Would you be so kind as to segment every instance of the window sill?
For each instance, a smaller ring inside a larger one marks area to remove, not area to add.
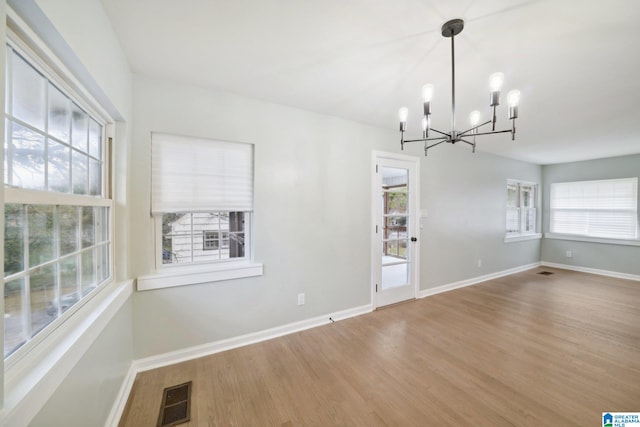
[[[170,270],[157,272],[156,274],[138,277],[137,280],[137,290],[141,291],[166,288],[171,287],[182,286],[241,278],[252,277],[263,275],[263,264],[249,261],[234,262],[222,263],[218,265],[194,266],[175,268]]]
[[[605,238],[592,237],[588,236],[572,235],[552,233],[545,233],[544,235],[545,239],[553,239],[574,241],[578,241],[595,243],[614,244],[619,245],[636,246],[640,246],[640,240],[636,239],[632,240]]]
[[[542,238],[542,234],[540,233],[535,233],[533,234],[525,234],[511,235],[505,236],[504,241],[504,243],[509,243],[523,241],[534,240],[538,240]]]

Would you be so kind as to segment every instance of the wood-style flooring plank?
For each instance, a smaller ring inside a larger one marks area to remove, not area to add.
[[[530,426],[553,425],[574,426],[599,425],[602,411],[640,411],[640,283],[631,281],[550,268],[551,276],[538,275],[539,268],[392,307],[317,328],[138,374],[119,426],[156,426],[163,388],[193,380],[191,420],[183,426],[415,426],[436,425],[459,426]]]

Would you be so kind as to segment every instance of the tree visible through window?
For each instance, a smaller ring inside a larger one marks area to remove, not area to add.
[[[10,355],[110,277],[110,240],[109,219],[111,202],[104,197],[104,126],[41,70],[36,68],[28,56],[7,45],[7,99],[5,112],[6,138],[4,149],[5,216],[4,277],[5,312],[4,355]]]

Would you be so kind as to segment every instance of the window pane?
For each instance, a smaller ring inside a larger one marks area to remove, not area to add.
[[[23,206],[14,204],[5,204],[5,216],[4,269],[5,276],[19,272],[24,269],[24,225]]]
[[[528,185],[522,185],[521,188],[522,198],[522,202],[523,206],[521,207],[530,208],[534,206],[534,190],[532,186]]]
[[[94,157],[100,159],[102,158],[102,126],[92,119],[91,118],[89,126],[89,154]]]
[[[517,184],[508,183],[507,186],[507,207],[516,207],[518,206],[517,185]]]
[[[73,193],[76,194],[87,194],[88,174],[88,160],[87,156],[83,154],[73,150],[72,155],[72,171]]]
[[[516,207],[507,207],[506,214],[506,232],[511,233],[520,232],[520,209]]]
[[[55,265],[50,265],[36,270],[30,275],[30,292],[31,314],[31,336],[33,336],[57,317],[48,313],[52,311],[51,307],[55,304]]]
[[[96,258],[96,276],[97,284],[101,283],[109,277],[109,268],[108,257],[109,245],[102,245],[96,248],[97,257]]]
[[[63,256],[78,250],[79,225],[78,220],[78,208],[73,206],[59,206],[58,211],[59,234],[60,246],[60,255]]]
[[[45,141],[43,136],[16,123],[11,123],[12,132],[11,146],[12,156],[12,170],[11,185],[31,189],[44,189],[45,153]]]
[[[70,148],[53,140],[49,140],[48,153],[48,186],[50,190],[67,193],[70,192]]]
[[[4,301],[5,306],[4,313],[4,354],[5,358],[19,347],[26,342],[27,337],[26,334],[27,326],[25,322],[23,311],[23,304],[25,300],[24,289],[24,279],[20,278],[4,284]]]
[[[45,118],[45,96],[46,80],[21,57],[14,52],[12,59],[13,66],[11,75],[12,79],[12,86],[11,90],[12,98],[12,115],[17,118],[41,130],[44,130]]]
[[[92,289],[96,284],[95,275],[94,250],[89,250],[82,252],[81,256],[82,268],[82,285],[83,293],[85,289]]]
[[[49,106],[48,110],[49,114],[48,126],[48,134],[65,142],[69,143],[70,125],[70,100],[54,86],[50,82],[48,94]]]
[[[101,162],[91,159],[89,162],[89,195],[102,195],[102,169]]]
[[[72,145],[78,148],[84,152],[87,152],[88,148],[87,146],[88,138],[88,127],[89,119],[87,114],[81,109],[77,105],[73,104],[72,107]]]
[[[82,248],[85,248],[91,246],[95,243],[94,214],[94,207],[86,206],[81,208],[82,212]]]
[[[60,314],[64,313],[67,310],[79,300],[78,295],[78,256],[76,255],[64,260],[60,264],[61,289],[60,292]],[[57,312],[57,306],[55,306],[52,311],[55,315]]]
[[[43,205],[28,205],[29,243],[29,266],[32,267],[53,259],[54,255],[54,247],[52,243],[54,238],[54,207]]]
[[[407,218],[404,216],[394,216],[392,217],[386,217],[384,230],[383,239],[390,239],[407,238],[407,226],[406,228]]]
[[[100,243],[105,242],[109,239],[108,232],[108,208],[104,207],[94,207],[94,215],[95,227],[94,225],[95,233],[95,243]]]

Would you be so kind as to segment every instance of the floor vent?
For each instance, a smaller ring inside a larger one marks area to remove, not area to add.
[[[536,273],[538,274],[548,276],[553,274],[555,273],[547,271],[543,271],[541,272]]]
[[[190,420],[190,406],[192,381],[186,383],[170,387],[164,389],[163,394],[162,402],[157,427],[166,427],[173,426],[184,423]]]

